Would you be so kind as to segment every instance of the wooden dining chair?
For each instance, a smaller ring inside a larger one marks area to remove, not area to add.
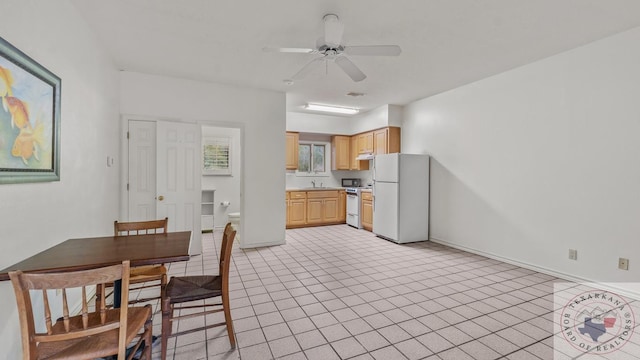
[[[165,288],[161,302],[162,320],[162,346],[161,359],[165,360],[167,354],[168,338],[220,326],[226,326],[231,347],[235,349],[235,339],[229,301],[229,271],[231,259],[231,253],[236,232],[229,222],[224,230],[219,260],[219,270],[218,275],[186,276],[182,277],[172,277]],[[172,334],[173,322],[182,319],[206,315],[223,311],[225,321],[183,331]],[[220,302],[214,303],[203,302],[198,305],[175,305],[200,300],[220,297]],[[202,308],[201,312],[193,312],[192,309]],[[178,310],[181,316],[174,316]]]
[[[24,273],[20,271],[10,272],[9,275],[14,289],[18,307],[22,341],[23,359],[87,359],[105,357],[117,354],[118,359],[132,359],[136,352],[144,345],[143,353],[144,359],[151,360],[150,346],[152,337],[151,306],[139,307],[124,307],[120,309],[106,309],[103,300],[101,306],[90,313],[87,298],[87,287],[121,279],[123,284],[122,299],[128,298],[129,261],[125,261],[121,264],[89,270],[55,273]],[[73,288],[76,294],[81,293],[81,308],[79,315],[72,315],[69,308],[67,292]],[[61,318],[52,323],[52,317],[60,313],[54,305],[60,301],[49,301],[48,290],[62,290]],[[31,295],[41,290],[42,300],[33,301]],[[127,351],[126,346],[137,338],[139,337],[134,347],[129,350],[129,355],[125,357]],[[44,305],[44,311],[33,307],[41,301]],[[39,324],[44,324],[46,329],[41,333],[36,328]],[[105,297],[104,288],[97,296]]]
[[[145,288],[162,287],[166,285],[167,281],[167,268],[163,265],[145,265],[147,266],[132,267],[130,271],[130,284],[136,286],[131,286],[130,290],[140,290]],[[156,220],[132,222],[122,222],[114,221],[114,236],[133,236],[158,233],[166,233],[168,225],[168,217],[160,220]],[[161,290],[159,290],[157,296],[138,298],[140,299],[129,300],[129,304],[145,302],[161,298]],[[120,302],[114,300],[114,304],[118,307]],[[112,287],[114,284],[107,284],[107,287]],[[95,306],[100,306],[97,302]]]

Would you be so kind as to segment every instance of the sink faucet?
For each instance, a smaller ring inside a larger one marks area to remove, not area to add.
[[[311,181],[311,182],[313,186],[314,189],[316,186],[316,184],[314,180]]]

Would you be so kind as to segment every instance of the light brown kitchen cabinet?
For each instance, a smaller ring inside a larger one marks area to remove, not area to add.
[[[346,222],[346,192],[343,190],[314,190],[312,191],[287,191],[289,197],[287,201],[287,217],[286,228],[339,224]]]
[[[366,133],[358,134],[358,150],[359,154],[369,154],[374,152],[374,133],[372,132],[368,132]]]
[[[346,192],[345,190],[341,190],[339,191],[338,214],[338,222],[342,223],[346,223]]]
[[[372,193],[363,191],[361,194],[361,220],[362,226],[365,230],[372,231],[373,219],[373,200]]]
[[[306,221],[307,213],[307,205],[306,192],[295,191],[289,193],[288,221],[287,226],[296,226],[305,225]]]
[[[285,197],[286,215],[286,226],[289,226],[290,220],[290,196],[289,192],[285,192]]]
[[[336,135],[331,138],[332,148],[332,170],[350,170],[350,143],[351,141],[349,136]]]
[[[350,140],[351,144],[350,149],[350,154],[351,154],[349,159],[350,163],[350,170],[369,170],[369,160],[356,160],[356,158],[359,154],[358,145],[359,139],[358,135],[353,135]]]
[[[322,217],[323,209],[323,199],[307,199],[307,215],[306,224],[317,224],[322,223],[323,219]]]
[[[286,132],[286,170],[296,170],[298,167],[298,152],[299,134],[292,132]]]
[[[392,153],[396,153],[400,152],[400,128],[396,127],[388,127],[386,128],[380,129],[373,131],[374,137],[374,153],[375,155]]]
[[[339,194],[337,190],[332,190],[328,191],[311,191],[307,192],[307,224],[313,224],[338,223],[338,204]]]

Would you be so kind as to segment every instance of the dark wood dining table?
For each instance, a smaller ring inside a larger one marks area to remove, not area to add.
[[[79,238],[67,240],[4,269],[0,270],[0,281],[9,280],[8,272],[18,270],[31,273],[41,273],[83,270],[113,265],[129,260],[132,267],[146,265],[162,264],[189,260],[189,248],[191,236],[191,231],[165,233],[130,236],[114,236]]]

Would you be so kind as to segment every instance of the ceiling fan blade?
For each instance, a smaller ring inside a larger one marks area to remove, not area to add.
[[[308,48],[282,48],[268,47],[264,47],[263,50],[265,52],[272,52],[293,53],[312,53],[317,52],[317,50]]]
[[[338,16],[334,14],[328,14],[323,17],[324,23],[324,38],[325,44],[334,47],[336,47],[340,45],[342,38],[344,27],[343,23],[339,20]]]
[[[357,66],[346,57],[340,56],[335,59],[335,63],[355,82],[363,81],[366,77],[366,76]]]
[[[344,46],[344,52],[349,55],[368,56],[398,56],[401,52],[401,48],[396,45],[374,45],[370,46]]]
[[[301,68],[296,74],[292,76],[291,80],[297,80],[301,79],[305,77],[316,68],[324,61],[324,57],[319,57],[312,60]]]

